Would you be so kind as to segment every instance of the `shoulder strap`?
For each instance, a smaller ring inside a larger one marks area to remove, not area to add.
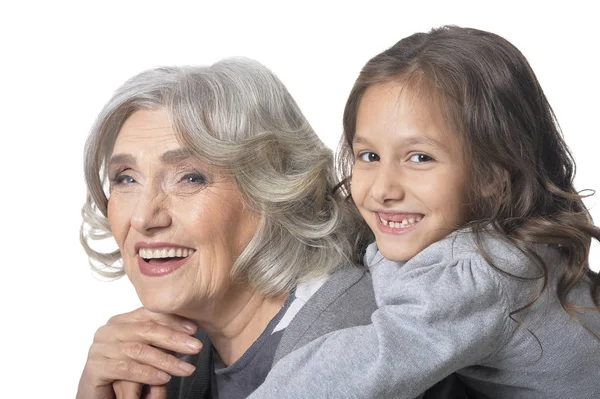
[[[207,335],[200,330],[195,336],[204,344],[199,354],[195,355],[187,356],[181,359],[197,366],[193,375],[185,378],[177,377],[173,377],[168,386],[168,390],[167,399],[210,399],[210,389],[213,371],[213,365],[212,354],[213,350],[212,345]]]

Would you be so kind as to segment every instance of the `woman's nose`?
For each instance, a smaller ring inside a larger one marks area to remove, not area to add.
[[[169,211],[169,197],[163,192],[155,190],[144,190],[143,194],[138,199],[138,201],[131,216],[131,224],[134,229],[145,234],[170,226],[172,221]]]
[[[373,200],[379,204],[383,205],[395,201],[402,200],[405,195],[405,190],[403,186],[401,171],[389,166],[384,166],[379,169],[371,186],[370,193]]]

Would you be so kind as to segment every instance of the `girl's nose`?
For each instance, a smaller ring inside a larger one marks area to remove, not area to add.
[[[382,165],[376,176],[376,177],[371,186],[370,193],[373,200],[379,204],[383,205],[395,201],[401,200],[404,198],[405,192],[402,182],[401,172],[391,167]]]

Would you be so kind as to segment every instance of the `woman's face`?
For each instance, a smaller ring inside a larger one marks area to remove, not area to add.
[[[151,311],[186,314],[190,311],[214,309],[215,304],[223,305],[244,291],[234,286],[229,278],[232,265],[256,232],[260,217],[245,206],[240,193],[231,177],[219,172],[206,163],[190,155],[179,143],[164,109],[137,111],[128,118],[119,132],[109,164],[110,190],[108,214],[111,229],[122,254],[125,270],[144,306]]]

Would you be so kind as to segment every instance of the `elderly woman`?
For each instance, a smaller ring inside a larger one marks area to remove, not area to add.
[[[244,398],[262,383],[273,364],[285,355],[324,334],[345,327],[368,323],[376,307],[370,278],[364,269],[353,266],[351,238],[356,224],[341,199],[333,195],[335,178],[331,153],[318,138],[281,82],[260,63],[244,59],[231,59],[206,67],[160,68],[141,73],[124,84],[103,109],[91,131],[85,150],[85,173],[89,196],[83,210],[82,242],[97,272],[114,278],[126,273],[135,288],[144,308],[114,317],[97,331],[79,384],[78,399],[140,397],[143,383],[153,397],[186,398]],[[114,236],[119,250],[108,254],[95,251],[93,240]],[[436,392],[445,397],[446,382]]]
[[[332,195],[334,180],[331,151],[322,144],[281,82],[260,63],[244,59],[231,59],[206,67],[159,68],[142,73],[125,83],[103,109],[91,131],[85,150],[85,175],[89,194],[83,210],[82,243],[98,273],[111,277],[126,274],[134,286],[144,308],[115,317],[97,331],[79,384],[78,398],[113,398],[113,381],[126,380],[158,387],[168,382],[169,397],[184,397],[189,392],[199,392],[201,396],[234,398],[247,396],[262,382],[274,361],[321,334],[346,326],[367,323],[375,307],[370,280],[364,271],[350,266],[352,224],[342,208],[344,203]],[[95,251],[93,241],[113,235],[119,250],[108,254]],[[173,352],[189,355],[180,361]],[[118,394],[126,385],[114,384]]]

